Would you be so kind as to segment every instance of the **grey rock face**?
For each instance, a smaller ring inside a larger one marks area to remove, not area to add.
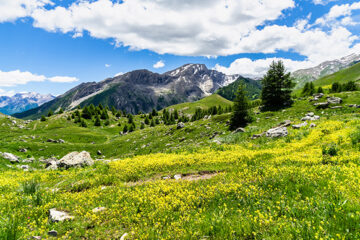
[[[94,162],[89,153],[85,151],[81,152],[73,152],[68,154],[58,161],[57,162],[57,166],[61,168],[63,168],[62,167],[67,169],[73,167],[80,167],[89,166],[94,164]]]
[[[71,220],[75,218],[67,213],[62,211],[59,211],[54,208],[49,210],[49,220],[52,222],[61,222],[67,220]]]
[[[284,137],[288,135],[288,131],[286,127],[278,127],[276,128],[270,129],[266,132],[266,136],[271,138]]]

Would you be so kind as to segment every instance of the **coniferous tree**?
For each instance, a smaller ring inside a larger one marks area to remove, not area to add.
[[[81,119],[80,124],[81,127],[87,128],[87,125],[85,121],[83,120],[85,119]]]
[[[106,109],[104,109],[101,114],[101,119],[105,120],[109,118],[108,114]]]
[[[158,116],[158,114],[156,110],[154,108],[152,111],[152,114],[150,115],[154,116]]]
[[[144,122],[141,122],[140,129],[144,129],[145,127],[145,126]]]
[[[150,124],[150,120],[149,119],[147,115],[144,121],[146,125],[149,125]]]
[[[99,116],[97,115],[94,125],[95,126],[101,126],[101,121]]]
[[[104,109],[101,103],[98,105],[98,107],[101,111],[102,110]]]
[[[292,104],[291,93],[294,86],[290,73],[286,73],[284,64],[281,60],[277,62],[273,61],[268,71],[262,80],[262,92],[261,97],[264,110],[270,110],[282,108],[288,106]]]
[[[117,112],[114,106],[112,106],[111,111],[114,116],[115,116]]]
[[[41,117],[41,121],[43,122],[46,121],[46,118],[43,114]]]
[[[58,114],[63,114],[64,112],[63,108],[61,107],[59,111],[58,110]]]
[[[150,125],[150,127],[155,127],[155,122],[153,118]]]
[[[251,118],[249,110],[249,103],[248,99],[246,95],[245,88],[243,84],[240,84],[236,94],[236,97],[234,101],[234,110],[231,117],[230,124],[230,129],[233,130],[237,129],[237,128],[246,126],[250,121],[251,123]]]
[[[323,89],[321,86],[319,88],[318,86],[317,93],[324,93]]]
[[[131,124],[134,122],[133,116],[134,115],[130,114],[128,116],[128,123]]]
[[[127,133],[128,131],[128,127],[125,123],[125,125],[123,129],[123,133]]]
[[[175,109],[173,115],[174,113],[174,117],[176,121],[179,117],[179,114],[177,109]]]
[[[155,124],[158,125],[160,124],[160,122],[159,118],[156,118],[155,120]]]
[[[53,111],[51,110],[49,111],[47,116],[50,117],[53,115]]]
[[[83,109],[81,116],[82,118],[87,119],[91,119],[92,117],[92,115],[89,109],[89,107],[85,106]]]

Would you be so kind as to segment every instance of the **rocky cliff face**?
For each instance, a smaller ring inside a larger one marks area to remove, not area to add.
[[[47,103],[38,108],[15,115],[16,117],[25,118],[37,118],[51,110],[56,111],[61,107],[68,110],[72,109],[79,105],[82,106],[92,104],[98,105],[100,103],[106,106],[114,106],[118,109],[124,110],[131,113],[148,112],[154,108],[159,109],[178,103],[195,101],[210,95],[220,88],[233,82],[239,77],[238,75],[228,76],[214,70],[209,70],[204,64],[188,64],[181,67],[163,74],[154,73],[147,70],[137,70],[113,78],[109,78],[100,82],[84,83],[74,88],[50,102]]]
[[[18,93],[11,97],[7,96],[0,96],[0,112],[9,115],[16,113],[25,111],[39,106],[54,99],[55,97],[51,95],[42,95],[37,93],[31,92],[33,93]]]
[[[336,60],[324,62],[317,66],[312,68],[299,70],[294,72],[292,76],[296,79],[297,87],[298,88],[302,87],[306,82],[310,82],[322,77],[332,74],[339,71],[340,70],[347,68],[359,62],[360,60],[360,54],[353,54]]]

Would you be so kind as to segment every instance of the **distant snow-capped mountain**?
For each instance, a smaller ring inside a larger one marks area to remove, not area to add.
[[[0,112],[9,115],[29,110],[40,106],[47,102],[48,102],[54,99],[55,97],[49,94],[48,95],[44,95],[37,93],[31,92],[27,92],[29,93],[18,93],[11,97],[7,96],[0,96]]]
[[[351,54],[351,55],[344,57],[343,58],[324,62],[317,66],[312,68],[304,69],[299,70],[292,73],[292,76],[296,79],[297,87],[302,87],[306,82],[310,82],[322,77],[332,74],[341,70],[347,68],[356,63],[360,62],[360,54]]]

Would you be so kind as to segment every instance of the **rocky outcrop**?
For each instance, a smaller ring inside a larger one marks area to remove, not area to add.
[[[288,131],[286,127],[279,127],[270,129],[266,132],[266,136],[272,138],[284,137],[288,135]]]

